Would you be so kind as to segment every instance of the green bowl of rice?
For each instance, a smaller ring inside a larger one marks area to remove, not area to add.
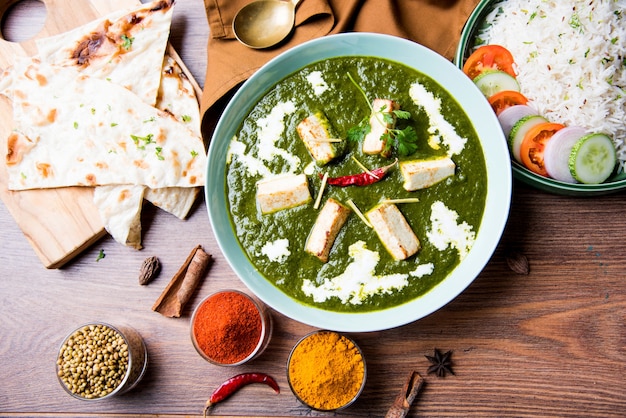
[[[616,150],[618,162],[612,175],[602,184],[567,183],[538,175],[512,160],[513,177],[538,189],[561,195],[586,196],[614,193],[626,188],[626,14],[620,2],[604,2],[593,0],[584,3],[571,1],[549,2],[542,0],[481,0],[469,17],[463,29],[455,57],[455,64],[460,68],[475,49],[485,44],[498,44],[508,49],[515,59],[521,93],[529,99],[529,105],[548,120],[568,126],[580,126],[590,133],[601,132],[612,138]]]

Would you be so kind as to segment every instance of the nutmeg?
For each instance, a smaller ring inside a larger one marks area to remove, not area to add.
[[[530,271],[529,263],[528,259],[525,255],[520,252],[515,251],[511,251],[506,254],[506,262],[509,268],[514,272],[518,274],[524,275],[528,275]]]

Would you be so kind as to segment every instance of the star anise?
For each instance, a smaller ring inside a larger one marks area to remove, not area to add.
[[[452,363],[451,359],[452,351],[448,351],[442,355],[439,350],[435,348],[433,356],[425,355],[431,364],[427,371],[428,374],[435,373],[439,377],[445,377],[446,373],[454,374],[452,367]]]

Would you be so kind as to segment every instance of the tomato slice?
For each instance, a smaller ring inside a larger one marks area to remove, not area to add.
[[[480,47],[468,57],[463,67],[463,72],[472,80],[477,76],[486,70],[498,70],[506,72],[511,76],[516,77],[516,74],[514,68],[514,59],[511,53],[505,48],[499,45],[486,45]]]
[[[546,122],[533,126],[526,134],[522,142],[520,151],[522,164],[531,171],[542,176],[549,177],[544,163],[544,153],[546,144],[556,132],[565,126],[558,123]]]
[[[516,91],[510,90],[505,90],[497,93],[488,98],[488,100],[497,116],[503,111],[508,108],[517,105],[527,105],[528,99],[524,95]]]

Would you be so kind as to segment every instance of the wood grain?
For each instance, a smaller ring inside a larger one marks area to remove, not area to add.
[[[498,249],[478,278],[450,304],[420,321],[387,331],[351,334],[364,351],[369,373],[365,391],[356,403],[338,416],[381,417],[393,402],[409,370],[418,370],[427,380],[408,417],[624,417],[626,409],[626,324],[626,223],[624,219],[624,193],[590,199],[555,196],[515,183],[510,219]],[[207,397],[219,382],[242,371],[263,371],[276,377],[282,389],[279,395],[261,385],[249,386],[213,410],[214,416],[330,416],[313,412],[299,404],[289,390],[286,379],[286,359],[294,343],[312,328],[273,312],[276,327],[269,347],[258,360],[238,368],[223,368],[207,364],[194,350],[189,337],[189,316],[194,306],[210,292],[225,288],[245,289],[223,258],[209,225],[205,201],[200,201],[186,222],[148,206],[144,216],[144,250],[125,249],[106,236],[59,270],[45,270],[4,205],[0,205],[0,415],[26,417],[116,417],[147,416],[172,417],[200,416]],[[63,337],[88,319],[131,324],[144,336],[150,356],[148,373],[138,387],[118,399],[92,405],[72,399],[63,392],[54,375],[54,358]],[[164,318],[150,308],[191,250],[198,243],[214,257],[214,263],[180,318]],[[197,79],[202,80],[205,62],[202,54],[207,31],[201,0],[178,0],[171,41]],[[429,364],[424,356],[435,349],[452,350],[455,375],[441,378],[425,373]],[[162,273],[148,286],[139,286],[137,279],[142,260],[151,255],[160,257]],[[524,253],[530,261],[530,274],[518,275],[508,269],[504,255],[512,249]],[[96,261],[101,248],[106,258]]]

